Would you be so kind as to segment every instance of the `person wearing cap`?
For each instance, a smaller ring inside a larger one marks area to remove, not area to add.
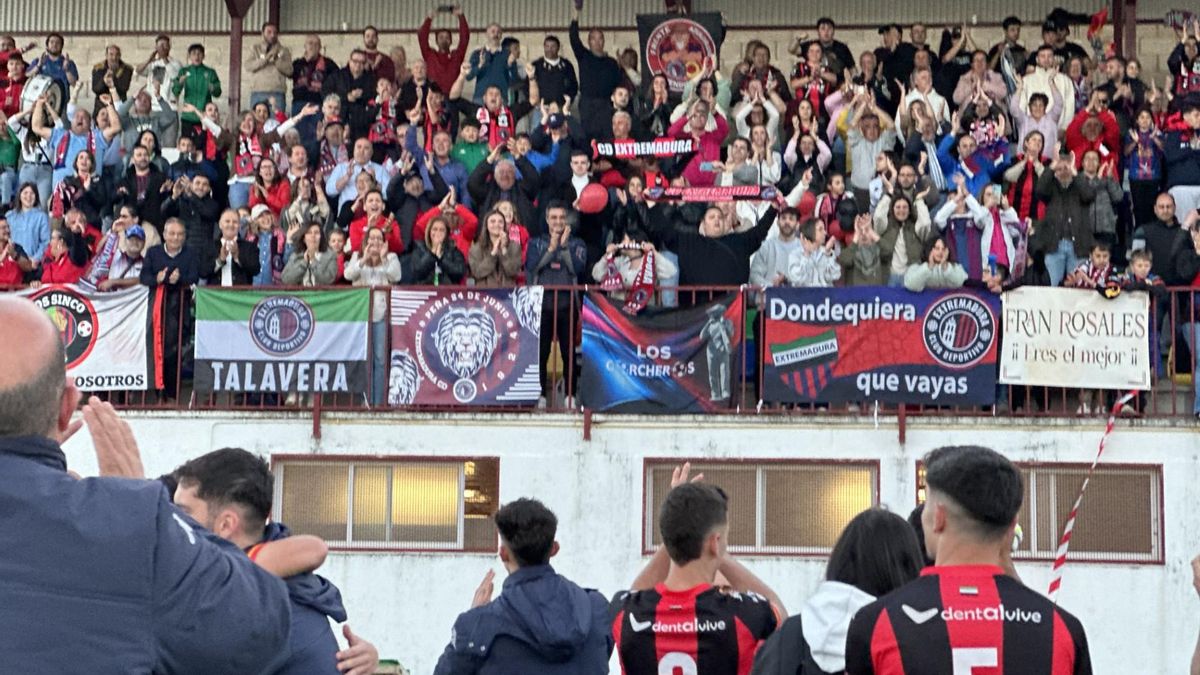
[[[255,286],[270,286],[280,284],[282,271],[289,251],[289,242],[286,234],[279,225],[277,218],[270,208],[263,204],[258,204],[251,209],[250,223],[247,228],[246,239],[253,247],[252,255],[257,261],[255,273],[250,275],[250,282]],[[243,267],[248,271],[254,267],[248,261]],[[240,247],[237,256],[239,262],[243,253]],[[226,238],[226,233],[222,230],[222,238]]]
[[[139,225],[133,225],[125,230],[123,240],[118,255],[112,260],[107,277],[99,282],[97,286],[101,291],[108,291],[117,290],[134,286],[140,284],[140,274],[143,264],[143,250],[145,245],[146,235],[144,229]]]
[[[348,162],[350,157],[345,140],[345,123],[338,117],[326,117],[323,123],[320,138],[306,146],[309,164],[313,170],[314,180],[324,189],[325,180],[331,175],[338,165]]]

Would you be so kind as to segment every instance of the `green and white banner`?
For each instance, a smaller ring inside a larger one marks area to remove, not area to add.
[[[202,392],[322,393],[366,393],[368,378],[368,324],[370,308],[370,288],[352,288],[343,290],[287,291],[198,288],[196,294],[195,388]]]

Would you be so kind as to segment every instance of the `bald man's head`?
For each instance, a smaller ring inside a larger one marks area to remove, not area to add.
[[[0,351],[0,437],[45,436],[58,439],[60,431],[65,430],[80,396],[73,386],[66,383],[64,347],[58,332],[46,314],[29,300],[11,296],[0,296],[0,343],[11,347]]]

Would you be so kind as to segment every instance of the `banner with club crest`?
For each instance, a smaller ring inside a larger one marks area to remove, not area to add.
[[[195,389],[202,392],[316,393],[362,393],[368,390],[368,321],[370,309],[370,288],[349,288],[342,290],[286,291],[259,288],[229,289],[202,287],[196,290]]]
[[[391,294],[391,345],[388,396],[388,405],[489,406],[534,405],[540,396],[538,361],[543,289],[539,286],[508,289],[478,289],[465,287],[416,289],[392,289]]]

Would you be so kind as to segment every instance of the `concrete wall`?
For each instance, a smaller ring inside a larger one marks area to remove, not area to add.
[[[911,420],[905,444],[899,444],[894,419],[877,426],[861,421],[818,420],[807,424],[760,418],[692,419],[597,419],[590,441],[583,441],[579,417],[507,416],[326,415],[321,441],[313,441],[310,416],[129,413],[150,476],[166,472],[191,457],[232,444],[263,454],[500,456],[500,501],[536,495],[559,515],[562,552],[554,564],[564,574],[608,595],[627,586],[644,562],[641,550],[643,460],[648,457],[877,460],[880,464],[880,500],[903,515],[914,505],[915,462],[930,449],[947,444],[976,443],[991,446],[1017,461],[1090,463],[1102,430],[1100,422],[1025,425],[982,421]],[[1194,429],[1123,425],[1111,438],[1105,462],[1163,464],[1164,472],[1166,565],[1069,563],[1059,601],[1083,621],[1089,636],[1096,673],[1184,673],[1195,639],[1197,624],[1189,564],[1200,541],[1200,449]],[[383,656],[400,659],[415,673],[429,673],[448,637],[455,616],[468,607],[473,590],[488,568],[504,574],[494,556],[478,554],[332,553],[322,572],[341,588],[354,630],[377,643]],[[792,613],[823,576],[824,559],[748,557],[747,564],[778,591]],[[87,435],[82,433],[66,447],[70,466],[86,476],[96,472]],[[1050,576],[1050,563],[1019,563],[1021,577],[1035,590],[1046,589]]]
[[[801,32],[816,35],[812,28],[797,29],[749,30],[732,29],[727,36],[722,51],[723,69],[727,74],[738,60],[747,41],[756,38],[768,43],[777,64],[793,62],[786,51],[794,35]],[[1161,84],[1166,68],[1167,57],[1176,43],[1173,32],[1156,24],[1139,26],[1137,55],[1142,61],[1145,74]],[[173,54],[182,61],[186,61],[186,44],[200,41],[206,45],[206,63],[216,69],[223,82],[227,82],[229,70],[229,35],[178,36],[174,41]],[[75,59],[82,72],[90,72],[91,66],[103,60],[105,46],[114,41],[112,37],[74,35],[67,38],[66,52]],[[354,32],[322,34],[327,54],[343,66],[351,49],[361,44],[361,34]],[[153,49],[154,34],[141,35],[123,35],[114,40],[122,48],[127,62],[140,64]],[[840,29],[837,35],[856,53],[879,46],[879,37],[874,30]],[[391,32],[382,34],[380,41],[381,49],[386,52],[396,45],[404,46],[411,60],[419,55],[415,32]],[[542,39],[547,31],[511,33],[523,43],[524,55],[540,56]],[[637,31],[609,31],[608,44],[610,53],[630,45],[637,49]],[[975,29],[976,40],[981,46],[993,44],[1003,35],[998,27]],[[297,55],[302,52],[303,34],[286,34],[280,39]],[[1032,26],[1025,30],[1025,43],[1029,45],[1041,39]],[[254,33],[245,36],[244,55],[248,57],[253,43],[259,39]],[[565,25],[557,33],[562,40],[567,57],[572,58],[567,39],[567,31]],[[90,107],[92,99],[90,81],[80,98]],[[40,35],[18,35],[18,45],[31,40],[41,41]],[[249,89],[243,86],[242,101],[249,101]],[[480,44],[481,38],[478,32],[473,35],[472,45]],[[940,37],[931,30],[931,41]]]

